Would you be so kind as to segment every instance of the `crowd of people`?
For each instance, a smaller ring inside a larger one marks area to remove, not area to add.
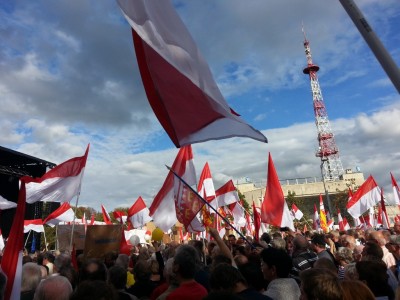
[[[138,299],[209,299],[270,299],[283,300],[306,299],[347,300],[400,299],[399,281],[400,275],[400,223],[389,230],[353,229],[343,232],[335,230],[328,233],[279,231],[262,234],[258,240],[254,240],[250,237],[244,238],[231,234],[221,238],[215,229],[209,229],[210,240],[192,240],[185,243],[174,242],[163,244],[153,241],[152,245],[144,244],[133,247],[131,255],[110,252],[100,258],[86,258],[81,255],[76,257],[77,264],[73,264],[71,256],[67,253],[45,252],[25,255],[23,259],[21,295],[20,299],[52,300],[83,299],[119,299],[123,300]],[[4,295],[6,276],[0,272],[0,294]]]

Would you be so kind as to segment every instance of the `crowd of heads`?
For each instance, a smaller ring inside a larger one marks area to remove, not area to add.
[[[68,252],[60,253],[56,251],[42,251],[24,255],[21,282],[21,299],[49,300],[54,299],[175,299],[297,299],[311,300],[322,299],[333,300],[346,299],[400,299],[399,283],[400,271],[400,224],[395,224],[394,228],[387,230],[350,230],[343,232],[335,230],[328,233],[312,232],[272,231],[261,235],[259,239],[228,234],[221,238],[216,230],[210,231],[208,238],[194,239],[184,242],[141,244],[132,248],[131,255],[114,252],[107,253],[101,257],[84,257],[82,253],[73,258]],[[4,273],[0,272],[0,296],[3,297],[7,279]]]

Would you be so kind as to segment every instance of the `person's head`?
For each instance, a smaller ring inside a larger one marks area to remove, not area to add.
[[[361,260],[382,260],[383,256],[383,252],[382,247],[377,244],[377,243],[372,241],[368,241],[364,246],[363,250],[362,251],[362,256]]]
[[[43,256],[43,264],[45,265],[49,263],[54,263],[55,257],[52,253],[48,251],[49,252],[45,252]]]
[[[400,258],[400,235],[392,235],[389,242],[386,244],[386,248],[398,259]]]
[[[264,279],[262,271],[260,268],[260,264],[248,263],[238,266],[238,268],[240,272],[246,280],[249,287],[254,289],[258,291],[263,291],[266,287],[266,282]]]
[[[129,265],[129,256],[126,254],[119,254],[116,260],[115,265],[117,265],[127,270]]]
[[[272,248],[268,248],[261,251],[261,266],[264,277],[264,279],[269,282],[277,278],[287,278],[292,267],[293,266],[291,258],[288,253],[284,250]]]
[[[133,268],[133,274],[136,282],[137,281],[146,281],[150,279],[151,273],[150,265],[150,261],[139,260],[135,265]]]
[[[236,243],[236,239],[235,235],[231,234],[228,235],[228,240],[231,245],[237,244]]]
[[[266,244],[270,244],[271,240],[271,236],[267,233],[265,232],[261,235],[260,240],[260,241],[264,241]]]
[[[320,257],[322,258],[318,258],[316,262],[314,264],[314,268],[319,269],[321,269],[337,274],[337,268],[333,261],[328,258],[324,257]]]
[[[216,266],[213,270],[210,275],[210,280],[209,278],[210,286],[212,291],[223,291],[234,292],[239,284],[247,286],[247,282],[239,270],[231,265],[223,263]]]
[[[358,280],[358,275],[356,267],[356,263],[354,262],[349,264],[344,267],[344,279],[349,280]]]
[[[22,270],[21,288],[21,292],[32,291],[36,289],[42,278],[42,276],[40,268],[37,264],[32,262],[28,262],[23,265]]]
[[[177,278],[180,282],[182,280],[193,279],[198,268],[198,265],[200,261],[197,250],[193,246],[185,245],[181,245],[176,251],[174,258],[174,272],[177,276]]]
[[[381,247],[385,246],[387,242],[383,235],[382,231],[372,231],[369,235],[369,240],[374,241],[376,241]]]
[[[174,272],[173,271],[173,266],[174,258],[169,258],[166,262],[164,267],[163,274],[166,281],[170,286],[178,286],[179,284],[176,278],[176,276]]]
[[[99,280],[106,281],[107,279],[107,270],[105,264],[100,261],[96,259],[89,259],[83,264],[82,269],[80,273],[80,281],[87,280]]]
[[[245,255],[239,254],[234,257],[234,260],[237,266],[240,266],[245,264],[248,263],[248,259]]]
[[[344,244],[343,246],[350,249],[350,250],[354,250],[354,249],[356,246],[356,238],[355,240],[354,236],[350,235],[346,235],[344,238]]]
[[[343,292],[338,279],[337,275],[330,272],[323,272],[319,269],[306,269],[300,273],[301,286],[300,287],[301,293],[300,300],[318,300],[322,299],[327,300],[343,300]]]
[[[108,269],[114,265],[117,258],[117,253],[113,251],[106,253],[104,257],[104,263]]]
[[[117,290],[125,288],[127,279],[127,271],[123,267],[116,265],[115,265],[108,270],[108,282],[114,286]]]
[[[354,249],[352,254],[353,258],[353,261],[358,262],[356,261],[360,261],[362,257],[362,253],[364,246],[365,245],[357,245]]]
[[[84,281],[79,284],[76,289],[72,294],[69,300],[83,300],[81,299],[90,300],[117,300],[119,299],[118,295],[116,291],[112,285],[106,282],[97,280]]]
[[[72,263],[71,256],[64,253],[62,253],[55,258],[54,263],[55,270],[54,271],[58,272],[63,268],[70,268],[72,267]]]
[[[400,222],[398,221],[396,222],[395,223],[393,229],[393,230],[398,236],[400,233]]]
[[[34,300],[66,300],[70,299],[70,296],[73,290],[71,285],[67,278],[63,276],[55,275],[57,276],[51,276],[41,281],[36,289],[35,295],[34,296]]]
[[[375,296],[375,297],[384,296],[393,296],[393,291],[388,284],[387,265],[381,260],[373,260],[371,261],[361,261],[356,263],[356,267],[358,275],[360,280],[366,283]]]
[[[326,244],[325,235],[323,234],[316,234],[312,237],[311,241],[311,245],[314,251],[318,253],[326,249]]]
[[[343,291],[343,300],[375,300],[375,297],[371,290],[369,289],[367,285],[362,282],[358,280],[343,280],[339,282],[341,286]]]
[[[346,247],[340,247],[335,253],[335,255],[334,255],[339,264],[343,266],[353,262],[353,254],[351,249]]]
[[[302,252],[306,251],[309,247],[310,246],[308,241],[306,237],[301,235],[296,235],[293,241],[293,251],[294,253],[298,252]]]
[[[273,239],[270,244],[271,244],[271,247],[278,249],[286,250],[286,241],[281,237],[277,237]]]

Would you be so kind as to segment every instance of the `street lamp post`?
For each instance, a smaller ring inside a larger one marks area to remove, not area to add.
[[[329,193],[326,187],[325,178],[323,170],[324,165],[328,160],[327,158],[321,157],[321,165],[320,165],[322,180],[324,189],[326,198],[328,204],[328,208],[331,215],[331,217],[333,217],[333,213],[331,208],[331,204],[330,200]]]

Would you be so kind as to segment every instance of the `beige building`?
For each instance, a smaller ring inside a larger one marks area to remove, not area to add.
[[[310,177],[306,178],[290,179],[280,181],[284,195],[287,196],[290,192],[295,194],[295,196],[310,196],[322,194],[325,194],[324,182],[320,178],[314,177]],[[338,181],[325,181],[325,187],[329,194],[333,194],[340,191],[346,191],[350,186],[353,190],[358,188],[365,181],[363,173],[359,172],[354,172],[350,169],[346,169],[344,174],[342,175],[342,179]],[[256,206],[260,206],[265,194],[266,182],[262,182],[258,184],[245,182],[247,183],[237,183],[236,186],[240,192],[240,193],[244,195],[249,204],[255,203]]]

